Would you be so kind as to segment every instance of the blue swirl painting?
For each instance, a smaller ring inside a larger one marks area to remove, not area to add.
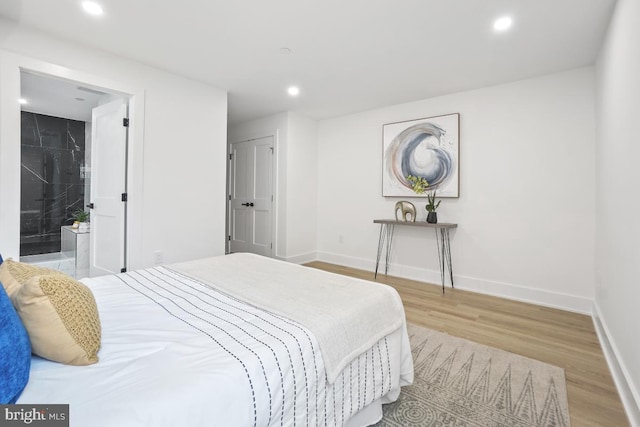
[[[383,125],[383,196],[426,197],[426,193],[421,195],[416,194],[407,178],[409,176],[424,178],[428,183],[428,190],[437,191],[437,197],[459,197],[459,114],[450,114],[442,116]]]

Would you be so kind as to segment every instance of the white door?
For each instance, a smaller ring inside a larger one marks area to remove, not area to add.
[[[121,272],[125,265],[125,212],[126,204],[123,200],[126,193],[126,171],[127,129],[123,120],[127,115],[127,104],[123,98],[93,109],[92,116],[91,186],[90,249],[90,277]]]
[[[229,247],[230,252],[250,252],[267,256],[272,256],[272,211],[273,201],[272,180],[273,136],[263,138],[231,144],[230,163],[229,238],[230,242]]]

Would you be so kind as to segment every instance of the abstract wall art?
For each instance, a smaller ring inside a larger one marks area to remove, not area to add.
[[[459,197],[459,113],[387,124],[383,125],[383,197],[426,197],[428,192],[437,190],[437,197]],[[422,178],[428,182],[427,192],[420,194],[414,192],[412,183],[408,180],[409,176]]]

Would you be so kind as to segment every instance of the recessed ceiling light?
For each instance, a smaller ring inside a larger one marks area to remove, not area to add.
[[[80,97],[76,97],[75,100],[80,102],[85,101],[85,99]]]
[[[287,55],[292,53],[291,49],[286,47],[283,47],[279,49],[280,54]]]
[[[299,88],[295,86],[292,86],[288,88],[287,91],[290,96],[298,96],[300,92],[300,90]]]
[[[21,98],[18,100],[19,104],[23,105],[27,104],[27,100],[23,98]]]
[[[493,26],[495,31],[504,31],[508,29],[512,26],[512,18],[508,16],[504,16],[495,20]]]
[[[91,15],[98,16],[103,14],[103,10],[101,6],[97,3],[93,1],[83,1],[82,4],[83,8],[87,13]]]

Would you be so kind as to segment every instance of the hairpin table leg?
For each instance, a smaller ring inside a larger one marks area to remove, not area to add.
[[[389,274],[388,273],[388,270],[391,253],[392,246],[392,242],[393,238],[395,225],[391,224],[387,224],[387,247],[385,263],[385,275]]]
[[[450,245],[449,231],[448,229],[444,229],[445,235],[445,239],[444,241],[446,246],[446,250],[445,252],[449,270],[449,272],[451,283],[452,288],[454,288],[454,284],[452,268],[451,250]]]
[[[378,246],[377,252],[376,265],[375,270],[374,279],[377,278],[377,274],[379,266],[379,263],[385,241],[386,231],[386,224],[380,224],[380,230]]]
[[[445,256],[444,241],[444,237],[443,230],[439,228],[435,228],[436,239],[438,254],[438,262],[440,270],[441,276],[442,291],[444,295],[445,289],[445,270],[444,272],[445,264]]]
[[[376,264],[374,276],[374,280],[377,276],[380,263],[380,259],[386,242],[385,263],[385,275],[387,275],[388,271],[392,248],[392,244],[395,226],[392,224],[388,224],[382,223],[380,227],[380,232],[376,260]]]

